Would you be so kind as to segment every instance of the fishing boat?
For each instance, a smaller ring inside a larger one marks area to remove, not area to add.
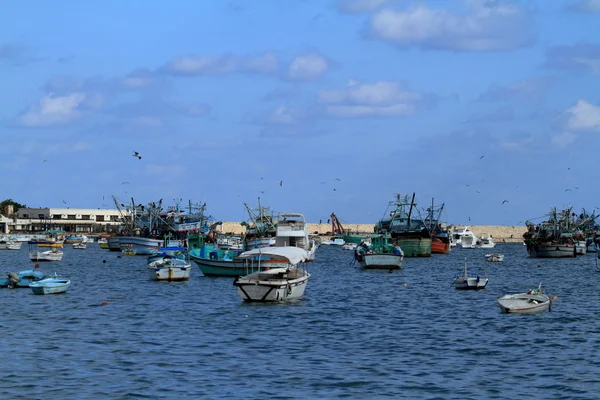
[[[482,235],[477,242],[478,247],[485,249],[489,249],[494,248],[496,244],[493,240],[492,236],[488,234],[484,235]]]
[[[271,246],[275,245],[275,238],[277,231],[274,213],[267,207],[262,206],[260,196],[258,199],[258,208],[251,208],[248,204],[244,203],[246,209],[250,220],[240,223],[246,228],[243,240],[243,250],[250,250],[254,248]]]
[[[427,212],[427,216],[424,221],[425,226],[427,226],[431,236],[431,254],[448,254],[451,249],[451,245],[450,234],[446,225],[441,222],[441,219],[445,204],[443,203],[437,206],[434,203],[434,199],[432,198],[431,206],[425,210]]]
[[[334,237],[342,239],[344,243],[348,243],[356,245],[360,244],[364,240],[370,238],[370,233],[358,232],[344,227],[339,220],[335,213],[332,213],[330,216],[331,226],[332,224],[331,232],[334,236]]]
[[[98,240],[98,244],[100,248],[105,249],[109,249],[108,239],[106,238],[101,238]]]
[[[70,279],[54,276],[55,277],[50,277],[30,283],[29,286],[32,290],[34,294],[39,295],[54,294],[58,294],[65,293],[69,287],[71,283]]]
[[[552,299],[543,292],[541,282],[537,289],[532,289],[525,293],[507,294],[498,298],[497,302],[503,313],[531,314],[543,312],[551,309]]]
[[[86,249],[87,247],[87,246],[83,241],[73,244],[72,247],[74,249]]]
[[[453,283],[455,288],[459,290],[478,290],[483,289],[487,286],[488,282],[488,278],[483,276],[483,278],[478,275],[474,276],[469,276],[467,269],[467,261],[465,257],[464,265],[464,269],[463,274],[456,277],[455,278]]]
[[[372,234],[370,243],[362,241],[355,250],[355,260],[357,260],[361,268],[366,269],[372,269],[393,270],[401,268],[404,256],[402,249],[399,246],[389,243],[390,234]]]
[[[502,262],[504,259],[504,254],[498,253],[490,253],[485,255],[485,258],[487,262]]]
[[[7,273],[5,277],[0,277],[0,288],[28,288],[30,283],[46,278],[46,274],[40,271],[37,268],[32,270],[25,270],[18,272],[11,272]]]
[[[432,249],[432,243],[431,234],[424,222],[418,215],[418,211],[415,200],[415,193],[412,193],[412,199],[407,195],[396,194],[395,200],[390,201],[383,217],[377,223],[375,227],[375,233],[381,234],[390,233],[392,241],[402,248],[405,257],[430,257]]]
[[[265,255],[282,260],[283,266],[250,273],[234,280],[234,284],[237,288],[238,295],[246,302],[280,302],[302,298],[310,276],[310,274],[301,266],[310,259],[307,251],[294,246],[287,247],[270,247],[253,249],[242,253],[239,258],[249,260],[252,269],[255,263],[258,268],[261,263],[260,259],[252,261],[257,258]]]
[[[169,281],[184,281],[189,280],[191,271],[191,264],[188,260],[167,255],[163,255],[158,258],[155,255],[147,265],[147,268],[150,280]]]

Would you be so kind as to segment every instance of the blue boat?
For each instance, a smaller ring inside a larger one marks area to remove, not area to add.
[[[36,269],[32,270],[26,270],[18,272],[9,272],[6,277],[0,278],[0,288],[29,288],[29,284],[43,279],[47,276],[44,273]]]

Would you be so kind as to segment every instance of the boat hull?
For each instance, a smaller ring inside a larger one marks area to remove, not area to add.
[[[148,264],[148,274],[150,280],[167,281],[185,281],[189,280],[192,268],[190,263],[184,260],[178,259],[172,259],[168,261],[161,259]]]
[[[359,263],[360,267],[364,269],[379,269],[386,270],[401,269],[403,260],[403,256],[399,255],[391,254],[373,253],[375,254],[365,254],[360,256]]]
[[[576,256],[576,247],[571,244],[553,244],[551,245],[528,245],[527,248],[529,257],[534,258],[572,258]]]
[[[119,243],[120,249],[127,248],[134,249],[137,255],[149,255],[158,250],[158,248],[162,246],[163,241],[158,239],[140,237],[128,236],[119,236]],[[110,247],[110,241],[109,244]]]
[[[486,254],[485,257],[487,262],[501,262],[505,259],[503,254],[493,253],[490,254]]]
[[[17,241],[13,242],[0,243],[0,250],[20,250],[22,245],[22,242],[15,242]]]
[[[121,251],[120,242],[120,238],[118,237],[108,237],[107,240],[107,244],[109,251]]]
[[[32,290],[34,294],[38,295],[57,294],[65,293],[70,285],[71,281],[67,279],[48,278],[34,282],[32,282],[29,286]]]
[[[433,239],[432,237],[431,248],[431,253],[434,254],[447,254],[449,253],[451,249],[450,242],[444,242],[442,239],[434,237]]]
[[[8,287],[21,288],[28,288],[31,283],[44,279],[46,277],[44,273],[38,270],[26,270],[18,273],[18,281],[11,284],[10,279],[8,276],[0,278],[0,288]]]
[[[503,313],[528,314],[534,314],[544,312],[550,309],[551,301],[548,296],[542,295],[531,295],[525,293],[521,294],[504,296],[498,299],[498,305]]]
[[[63,251],[45,251],[43,252],[33,252],[29,253],[30,260],[34,262],[52,262],[61,261],[63,256]]]
[[[420,237],[406,238],[400,237],[395,240],[396,244],[401,248],[404,253],[404,257],[427,257],[431,256],[432,246],[432,242],[431,238],[424,238]]]
[[[280,302],[298,299],[303,296],[307,285],[310,274],[304,272],[300,278],[292,279],[266,279],[264,280],[260,278],[258,273],[248,275],[235,280],[234,284],[237,288],[238,295],[246,302]],[[277,270],[288,270],[283,268],[278,268]],[[265,272],[275,272],[273,270]]]
[[[473,277],[458,277],[454,282],[454,287],[458,290],[479,290],[483,289],[487,286],[488,280],[487,278]]]

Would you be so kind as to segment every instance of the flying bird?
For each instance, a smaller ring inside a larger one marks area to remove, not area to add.
[[[578,190],[580,189],[576,186],[573,188]]]
[[[340,181],[340,178],[335,178],[335,180]]]
[[[65,204],[67,204],[65,200],[63,200],[61,201]]]
[[[281,180],[279,184],[281,187],[283,184],[283,183]]]
[[[132,156],[136,157],[141,160],[142,157],[141,157],[137,151],[134,151]]]
[[[44,159],[43,161],[42,159],[42,162],[46,162],[48,161]]]
[[[501,203],[504,204],[510,202],[507,200],[505,200]]]
[[[122,182],[122,184],[120,185],[129,184],[129,182]]]
[[[570,189],[565,189],[565,191],[573,191]]]
[[[485,156],[483,154],[481,157],[480,155],[480,159],[481,159]]]
[[[472,186],[470,184],[466,184],[467,188],[468,187]]]

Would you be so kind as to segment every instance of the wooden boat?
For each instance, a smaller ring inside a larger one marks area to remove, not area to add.
[[[507,294],[498,298],[498,304],[503,313],[531,314],[543,312],[551,309],[551,298],[543,293],[541,282],[537,289],[531,290],[525,293]]]
[[[109,247],[107,238],[102,238],[98,240],[98,244],[100,248],[104,249],[108,249]]]
[[[86,249],[87,247],[86,243],[80,242],[72,245],[72,248],[75,249]]]
[[[488,282],[488,277],[482,278],[478,275],[474,276],[469,276],[467,270],[467,263],[465,258],[463,275],[457,276],[454,281],[454,285],[456,289],[461,290],[476,290],[483,289],[487,286]]]
[[[61,261],[64,253],[56,248],[51,249],[53,250],[41,251],[37,250],[29,253],[30,260],[36,262],[50,262]]]
[[[6,277],[0,278],[0,287],[17,288],[28,288],[30,283],[43,279],[47,276],[45,274],[37,269],[31,270],[26,270],[18,272],[10,272],[6,274]]]
[[[490,254],[486,254],[485,257],[487,262],[502,262],[504,259],[504,254],[498,253],[488,253]]]
[[[358,262],[361,268],[366,269],[375,269],[392,270],[401,268],[404,256],[402,249],[398,246],[389,243],[388,240],[390,238],[389,234],[378,235],[374,234],[371,238],[371,243],[363,242],[355,249],[355,258]]]
[[[22,242],[17,241],[13,240],[3,239],[1,240],[0,241],[0,250],[20,250],[21,246],[22,246]]]
[[[147,267],[150,280],[169,281],[184,281],[189,280],[191,271],[191,263],[187,260],[175,257],[169,255],[165,255],[148,263]]]
[[[274,268],[267,270],[261,270],[235,279],[234,284],[237,288],[238,294],[245,302],[279,302],[301,298],[303,296],[310,274],[303,268],[299,265],[309,261],[309,254],[306,250],[293,246],[286,247],[274,247],[253,249],[242,253],[239,258],[250,260],[265,255],[276,258],[288,260],[288,267]],[[261,260],[255,261],[260,267]]]
[[[72,282],[69,279],[56,276],[54,276],[30,283],[29,286],[35,295],[56,294],[65,293]]]

